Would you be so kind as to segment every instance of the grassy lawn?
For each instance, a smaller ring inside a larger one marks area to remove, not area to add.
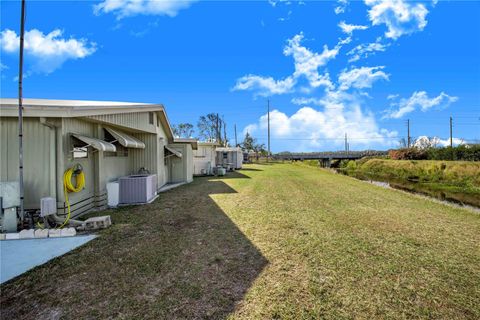
[[[156,202],[150,205],[125,208],[111,212],[114,224],[97,239],[74,251],[1,286],[2,319],[36,319],[57,317],[74,318],[239,318],[243,319],[366,318],[389,318],[480,319],[480,214],[444,205],[394,190],[383,189],[348,177],[301,165],[281,164],[248,165],[245,170],[222,178],[197,178],[193,183],[162,194]]]

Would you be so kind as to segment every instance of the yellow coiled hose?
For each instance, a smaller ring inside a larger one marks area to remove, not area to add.
[[[65,201],[67,205],[68,211],[67,216],[60,228],[64,227],[70,219],[71,214],[71,210],[68,195],[68,193],[73,192],[79,192],[84,189],[85,183],[85,177],[83,169],[80,165],[75,165],[75,166],[65,171],[63,178],[64,189]],[[76,179],[76,183],[74,186],[72,182],[72,176],[76,173],[75,177]]]

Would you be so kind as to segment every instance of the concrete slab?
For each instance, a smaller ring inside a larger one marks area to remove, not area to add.
[[[54,258],[62,255],[94,239],[96,235],[81,236],[56,238],[32,239],[8,240],[0,241],[0,284],[22,274],[27,271],[35,267],[43,264]]]
[[[34,238],[34,229],[24,229],[19,232],[19,238],[22,239],[29,239]]]

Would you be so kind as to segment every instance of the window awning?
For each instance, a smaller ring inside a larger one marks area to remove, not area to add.
[[[168,151],[179,158],[182,158],[182,154],[181,152],[167,146],[164,146],[167,151]]]
[[[90,146],[100,151],[115,152],[116,152],[116,146],[111,143],[98,139],[81,135],[77,134],[72,134],[72,136],[82,141],[88,145],[86,146]]]
[[[145,144],[141,141],[123,132],[111,128],[105,127],[106,130],[123,146],[129,148],[139,148],[143,149],[145,148]]]

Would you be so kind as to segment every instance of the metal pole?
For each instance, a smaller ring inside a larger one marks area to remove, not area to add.
[[[235,139],[235,147],[238,147],[237,136],[236,124],[234,124]]]
[[[453,148],[453,120],[451,116],[450,117],[450,147]]]
[[[268,99],[267,101],[267,105],[268,117],[267,115],[268,121],[268,149],[267,162],[269,161],[270,155],[270,103]]]
[[[19,149],[19,177],[20,199],[20,219],[23,224],[24,217],[24,189],[23,166],[23,63],[24,41],[25,17],[25,0],[22,0],[21,7],[21,16],[20,37],[19,60],[18,94],[18,127]]]
[[[223,129],[224,133],[224,146],[227,147],[227,138],[226,127],[226,123],[224,119],[224,116],[222,116]]]
[[[216,133],[217,143],[220,143],[220,139],[219,126],[219,117],[217,112],[216,117]]]
[[[348,150],[348,146],[347,133],[345,133],[345,151],[347,154]]]
[[[411,141],[410,134],[410,121],[411,120],[407,119],[407,147],[410,148]]]

